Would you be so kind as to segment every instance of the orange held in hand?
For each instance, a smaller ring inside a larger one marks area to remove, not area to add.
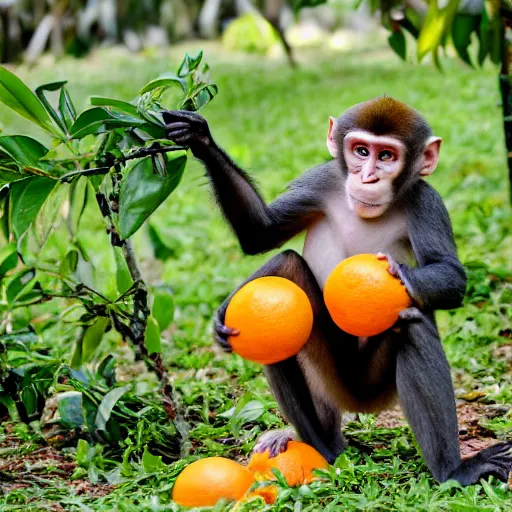
[[[242,498],[254,482],[254,476],[248,469],[234,461],[221,457],[210,457],[193,462],[182,471],[176,480],[173,490],[172,500],[181,505],[193,507],[214,506],[219,499],[236,500]]]
[[[234,352],[247,359],[265,364],[270,364],[284,360],[298,353],[307,341],[311,333],[313,322],[313,314],[310,302],[305,292],[298,286],[289,280],[279,277],[268,276],[256,279],[244,285],[232,298],[227,308],[224,322],[226,326],[238,330],[240,334],[236,336],[230,336],[228,340],[232,347]]]
[[[272,468],[277,468],[283,475],[286,481],[289,486],[295,486],[309,483],[315,479],[312,471],[315,469],[324,469],[328,467],[328,463],[323,456],[308,444],[297,441],[290,441],[287,445],[287,449],[283,452],[274,457],[270,458],[268,450],[262,453],[254,453],[251,458],[247,467],[254,475],[256,480],[274,480],[275,476],[272,472]]]
[[[355,336],[367,337],[379,334],[392,327],[398,319],[399,312],[411,305],[411,300],[405,288],[400,281],[388,272],[389,261],[378,259],[376,255],[370,254],[360,254],[348,258],[340,263],[332,272],[325,283],[324,292],[324,301],[333,320],[344,331]]]

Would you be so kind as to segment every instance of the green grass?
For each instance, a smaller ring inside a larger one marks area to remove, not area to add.
[[[353,104],[385,93],[412,105],[428,118],[436,134],[444,138],[439,169],[429,180],[442,193],[452,218],[460,257],[469,269],[470,284],[465,306],[454,312],[441,312],[438,317],[458,396],[478,390],[484,403],[512,404],[512,359],[497,355],[496,348],[506,344],[512,327],[511,236],[512,227],[496,69],[472,70],[456,62],[448,62],[443,75],[427,65],[404,64],[386,51],[341,55],[305,55],[300,69],[292,71],[279,62],[223,54],[216,46],[208,46],[205,54],[220,94],[204,111],[216,141],[259,182],[265,198],[272,199],[304,170],[329,158],[325,144],[329,115],[335,116]],[[211,343],[210,325],[213,312],[235,286],[271,256],[245,257],[214,204],[202,168],[195,162],[189,166],[182,184],[151,220],[151,229],[158,233],[171,257],[165,261],[154,261],[147,229],[136,234],[135,241],[148,280],[170,284],[177,298],[175,324],[163,344],[166,361],[171,365],[189,425],[190,456],[224,455],[244,462],[260,432],[284,424],[258,366],[223,353]],[[315,511],[319,510],[492,511],[512,510],[512,494],[505,485],[494,481],[463,489],[451,483],[436,485],[423,462],[408,428],[385,428],[374,424],[375,417],[361,414],[346,425],[349,438],[365,448],[351,446],[322,480],[298,489],[282,489],[277,505],[267,510]],[[184,465],[183,461],[150,471],[141,465],[132,478],[122,481],[115,472],[118,464],[98,456],[98,464],[113,470],[108,477],[116,485],[108,486],[104,478],[84,490],[53,466],[32,459],[41,445],[37,426],[4,424],[0,430],[13,445],[0,444],[0,458],[26,462],[15,479],[21,485],[6,485],[9,494],[0,497],[0,510],[112,510],[143,511],[176,510],[169,500],[173,479]],[[16,70],[31,86],[66,78],[81,107],[92,94],[130,99],[148,79],[176,66],[186,48],[179,48],[169,55],[128,56],[111,51],[98,53],[84,61],[67,60],[57,64]],[[476,436],[510,437],[512,418],[509,412],[479,422]],[[231,421],[222,413],[253,400],[261,402],[262,414],[253,421]],[[2,109],[4,133],[35,133],[31,126]],[[95,248],[103,222],[91,204],[85,243]],[[51,353],[68,360],[72,346],[68,336],[51,344]],[[99,251],[106,287],[112,276],[112,259]],[[59,450],[65,461],[73,462],[76,457],[73,447]],[[264,510],[260,502],[251,502],[240,510]],[[301,250],[300,237],[287,246]],[[216,510],[229,509],[229,504],[219,504]],[[113,347],[106,343],[101,352],[106,353]],[[84,486],[84,473],[75,474]]]

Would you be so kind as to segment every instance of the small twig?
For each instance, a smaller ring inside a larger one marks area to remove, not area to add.
[[[76,171],[72,171],[67,173],[60,177],[60,181],[65,182],[69,182],[76,177],[85,176],[90,176],[97,175],[106,174],[110,171],[110,167],[97,167],[99,168],[85,169],[81,169]]]
[[[127,155],[123,159],[118,159],[119,163],[123,163],[129,160],[141,158],[174,151],[180,151],[187,150],[187,147],[179,146],[162,146],[156,143],[148,148],[142,148],[132,153]]]

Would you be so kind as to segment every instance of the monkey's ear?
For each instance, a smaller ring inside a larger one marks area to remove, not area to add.
[[[427,176],[433,173],[437,166],[439,157],[439,153],[442,140],[440,137],[432,136],[427,141],[423,154],[423,158],[422,167],[420,171],[420,176]]]
[[[338,149],[336,143],[334,139],[334,131],[336,124],[336,120],[332,115],[329,119],[329,129],[327,138],[327,142],[326,142],[329,152],[333,158],[337,158],[338,154]]]

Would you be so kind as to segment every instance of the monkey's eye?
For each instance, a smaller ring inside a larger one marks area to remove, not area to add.
[[[379,153],[379,160],[386,162],[386,161],[390,161],[394,160],[394,154],[389,150],[384,150]]]
[[[357,146],[354,150],[354,152],[358,155],[362,157],[366,157],[369,156],[369,151],[366,147],[362,146]]]

